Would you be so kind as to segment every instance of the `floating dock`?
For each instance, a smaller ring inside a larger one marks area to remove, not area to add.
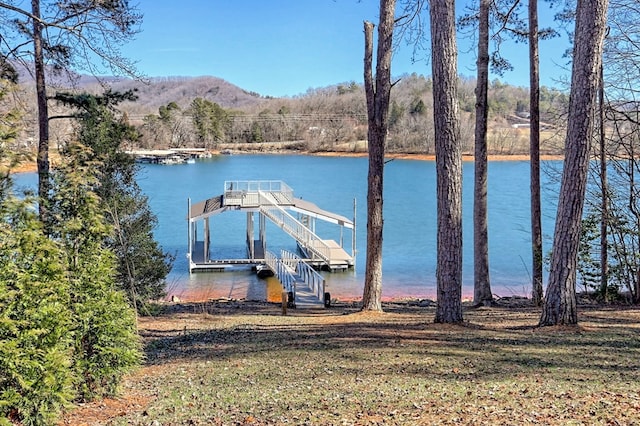
[[[204,149],[196,148],[174,148],[176,149],[162,150],[141,150],[127,151],[126,153],[134,157],[136,162],[140,163],[155,164],[177,164],[195,162],[195,159],[207,157],[211,155]]]
[[[188,259],[190,272],[211,271],[223,271],[241,265],[257,268],[268,268],[277,275],[286,291],[293,295],[292,305],[295,305],[295,295],[308,292],[301,287],[306,286],[315,296],[305,298],[327,306],[329,296],[324,287],[324,280],[319,284],[319,278],[307,270],[312,268],[333,271],[342,271],[353,267],[355,262],[355,220],[350,220],[345,217],[322,209],[310,201],[295,197],[292,189],[283,181],[225,181],[222,194],[193,204],[188,200]],[[230,211],[245,212],[247,216],[247,231],[246,236],[247,258],[212,259],[209,252],[213,244],[210,236],[212,217]],[[266,223],[267,219],[296,240],[300,256],[285,251],[278,257],[267,251],[266,234]],[[315,234],[315,225],[317,219],[340,227],[340,241],[324,239]],[[343,245],[343,229],[351,230],[352,240],[352,254],[347,253]],[[198,239],[198,229],[202,230],[200,239]],[[258,236],[254,235],[257,222]]]

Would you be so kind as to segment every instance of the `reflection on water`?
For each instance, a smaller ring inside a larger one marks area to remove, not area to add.
[[[283,290],[282,286],[279,281],[276,277],[268,277],[265,279],[259,281],[262,281],[266,287],[266,300],[269,302],[282,302],[282,294]]]
[[[258,278],[255,272],[248,269],[243,271],[223,272],[200,272],[178,278],[174,276],[170,277],[169,283],[167,290],[169,297],[173,295],[184,301],[197,301],[226,298],[277,302],[281,301],[282,287],[277,278],[271,277],[264,279]],[[393,274],[383,275],[383,300],[436,298],[436,290],[435,275],[430,279],[426,279],[413,271],[408,271],[403,275]],[[359,276],[354,270],[349,271],[332,273],[321,271],[325,279],[325,290],[329,292],[332,298],[344,301],[359,300],[363,295],[364,276]],[[493,285],[493,291],[502,297],[513,295],[525,295],[529,292],[527,285],[518,286],[499,285]],[[463,290],[463,297],[472,298],[472,289],[466,286]]]
[[[197,300],[217,299],[222,298],[256,300],[265,300],[267,293],[264,281],[259,280],[255,274],[249,269],[230,272],[219,272],[195,273],[187,276],[187,280],[180,280],[176,281],[175,288],[167,290],[172,294],[176,295],[182,300],[190,301]]]
[[[263,280],[257,277],[255,271],[246,269],[230,272],[212,272],[191,274],[187,279],[175,279],[169,282],[167,290],[169,297],[175,296],[184,301],[200,301],[214,299],[237,299],[276,302],[280,302],[282,297],[282,287],[277,277],[269,277]]]

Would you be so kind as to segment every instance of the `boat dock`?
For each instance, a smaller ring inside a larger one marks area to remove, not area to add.
[[[324,287],[324,278],[314,269],[324,269],[332,272],[346,270],[354,266],[355,253],[348,254],[343,246],[343,229],[350,229],[352,238],[352,252],[355,247],[355,222],[343,216],[322,209],[310,201],[295,197],[292,189],[283,181],[225,181],[222,194],[193,204],[188,204],[188,256],[190,272],[221,271],[243,265],[263,270],[267,268],[278,277],[284,288],[289,294],[291,306],[320,304],[326,306],[330,303],[330,295]],[[247,216],[246,243],[247,258],[211,259],[210,253],[213,243],[210,236],[213,217],[229,211],[244,211]],[[301,256],[283,250],[279,257],[268,251],[266,240],[266,223],[267,219],[296,241]],[[315,234],[316,219],[340,226],[340,241],[323,239]],[[256,224],[259,232],[255,236]],[[201,235],[198,240],[198,229]]]
[[[205,149],[195,148],[173,148],[175,149],[161,150],[143,150],[127,151],[126,153],[134,157],[137,163],[156,164],[180,164],[195,161],[195,159],[210,156]]]

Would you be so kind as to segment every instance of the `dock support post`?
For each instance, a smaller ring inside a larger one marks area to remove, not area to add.
[[[352,239],[352,251],[353,267],[355,270],[356,262],[357,249],[356,246],[356,232],[356,207],[357,205],[356,198],[354,198],[353,203],[353,218]]]
[[[209,219],[208,217],[204,219],[204,254],[203,252],[204,258],[205,263],[209,260],[210,256],[209,250],[210,244],[210,228]]]
[[[253,212],[247,212],[247,248],[250,260],[255,260],[254,234],[254,216]]]
[[[259,214],[259,238],[261,242],[262,246],[263,252],[266,252],[266,220],[265,216],[261,211]]]
[[[189,197],[187,200],[187,207],[188,211],[187,218],[187,223],[188,245],[188,251],[189,269],[189,273],[193,272],[191,266],[192,262],[193,241],[192,238],[192,228],[193,226],[191,220],[191,200]]]

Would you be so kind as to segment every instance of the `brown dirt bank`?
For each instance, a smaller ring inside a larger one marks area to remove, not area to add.
[[[365,157],[369,154],[366,152],[353,152],[331,151],[316,152],[293,150],[280,150],[269,152],[258,150],[253,151],[233,151],[233,155],[252,154],[256,153],[265,154],[271,153],[277,155],[285,155],[289,154],[319,156],[346,157]],[[404,159],[428,161],[435,161],[435,155],[417,154],[389,153],[385,156],[390,159]],[[529,161],[529,155],[488,155],[488,161]],[[18,165],[12,169],[12,173],[28,173],[37,171],[37,165],[35,160],[31,160]],[[543,155],[540,160],[561,160],[564,156],[556,155]],[[474,155],[463,155],[463,161],[468,162],[474,160]],[[220,154],[220,151],[213,151],[214,155]],[[55,160],[52,165],[55,167]]]
[[[404,159],[428,161],[435,161],[435,154],[416,154],[390,153],[385,155],[386,158],[392,159]],[[360,153],[333,151],[331,152],[306,152],[303,154],[319,156],[355,157],[365,157],[369,154],[365,152]],[[529,161],[530,157],[529,155],[488,155],[488,161]],[[558,155],[543,155],[539,158],[542,160],[561,160],[565,157]],[[463,154],[462,160],[466,162],[474,161],[474,156],[470,154]]]

